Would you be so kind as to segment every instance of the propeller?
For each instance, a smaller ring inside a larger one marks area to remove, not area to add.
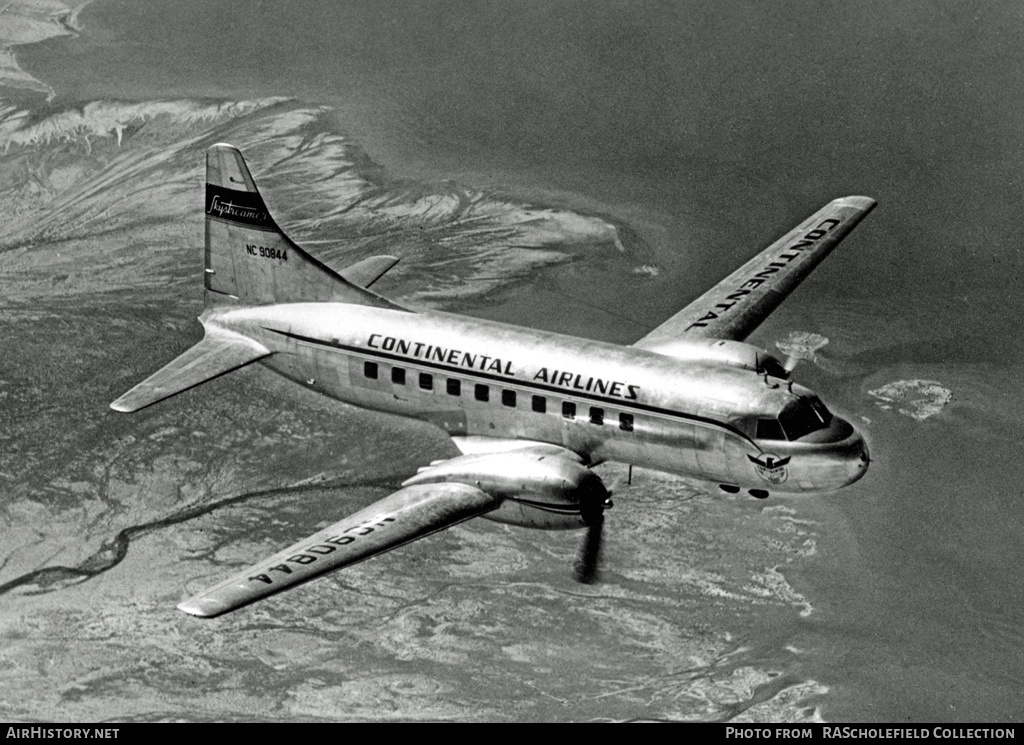
[[[583,584],[594,584],[598,579],[598,570],[603,533],[604,511],[613,506],[611,498],[623,477],[618,477],[611,488],[606,488],[600,478],[593,474],[593,478],[581,483],[581,516],[587,527],[586,533],[579,557],[573,566],[576,580]]]
[[[594,584],[598,578],[598,568],[603,532],[603,514],[598,514],[594,520],[588,523],[587,530],[580,554],[575,564],[574,571],[576,580],[583,584]]]

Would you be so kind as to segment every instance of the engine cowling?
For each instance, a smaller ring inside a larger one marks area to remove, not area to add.
[[[744,342],[716,339],[672,339],[657,345],[645,345],[644,349],[677,359],[693,362],[712,362],[755,371],[760,374],[766,373],[774,377],[787,378],[789,374],[780,360],[764,349]]]
[[[609,493],[600,478],[586,467],[565,457],[527,452],[508,452],[497,454],[477,454],[460,456],[423,469],[420,473],[404,482],[403,486],[448,482],[467,483],[502,501],[497,509],[481,516],[498,522],[545,529],[573,529],[586,527],[600,521],[604,509],[610,504]]]

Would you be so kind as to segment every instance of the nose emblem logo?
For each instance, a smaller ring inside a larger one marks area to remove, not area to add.
[[[780,458],[779,456],[769,453],[763,453],[758,457],[747,455],[748,459],[753,463],[756,471],[761,478],[766,481],[773,484],[780,484],[784,482],[788,479],[788,472],[786,468],[791,459],[790,457]]]

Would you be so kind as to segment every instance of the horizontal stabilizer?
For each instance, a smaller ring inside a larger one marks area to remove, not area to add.
[[[399,262],[399,258],[388,255],[382,255],[367,258],[354,264],[339,272],[340,276],[351,284],[364,288],[368,288],[372,285]]]
[[[250,338],[217,327],[207,326],[204,338],[194,346],[110,404],[111,409],[122,412],[133,412],[236,369],[270,354],[268,349]]]
[[[494,509],[498,506],[499,500],[472,486],[459,483],[437,483],[406,487],[252,567],[178,605],[179,610],[201,617],[213,617],[336,570],[390,550]]]
[[[835,199],[633,345],[638,348],[658,352],[680,339],[721,339],[742,341],[759,326],[797,286],[845,237],[877,205],[873,199],[861,195]]]

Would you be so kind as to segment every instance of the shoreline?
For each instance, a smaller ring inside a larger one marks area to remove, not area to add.
[[[52,101],[56,93],[50,85],[37,79],[21,68],[13,48],[64,36],[77,36],[82,30],[78,14],[93,1],[85,0],[72,8],[57,0],[10,0],[0,8],[0,87],[26,90],[45,95],[46,102]]]

